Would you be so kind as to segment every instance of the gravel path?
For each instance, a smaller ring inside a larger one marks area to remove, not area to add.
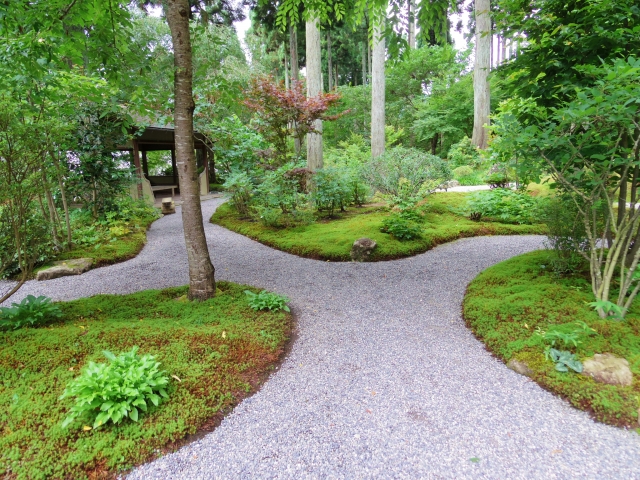
[[[640,439],[636,433],[599,424],[493,358],[465,327],[459,311],[466,286],[482,269],[504,259],[540,247],[543,237],[482,237],[459,240],[409,259],[367,264],[321,262],[299,258],[269,248],[217,226],[205,224],[218,279],[230,280],[267,288],[289,296],[298,319],[298,337],[288,358],[258,393],[242,402],[214,432],[174,453],[132,471],[130,479],[263,478],[598,478],[640,478]],[[186,284],[187,278],[180,215],[168,216],[152,224],[146,247],[137,258],[114,266],[93,270],[79,277],[28,283],[15,297],[43,293],[58,299],[70,299],[100,293],[125,293],[147,288]],[[207,219],[221,200],[212,200],[202,205]]]

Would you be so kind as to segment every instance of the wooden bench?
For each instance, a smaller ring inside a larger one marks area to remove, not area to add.
[[[165,190],[171,190],[172,194],[172,200],[175,195],[174,191],[176,187],[177,189],[177,185],[159,185],[157,186],[152,186],[151,188],[152,192],[160,191]]]

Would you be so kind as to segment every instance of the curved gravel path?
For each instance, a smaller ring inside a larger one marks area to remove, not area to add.
[[[484,268],[517,254],[541,247],[543,237],[476,237],[447,244],[410,259],[367,264],[319,262],[282,253],[207,222],[206,229],[218,278],[267,288],[289,296],[298,319],[298,337],[287,359],[258,393],[242,402],[214,432],[170,455],[133,470],[130,479],[263,478],[566,478],[640,478],[640,439],[636,433],[600,424],[494,359],[463,324],[460,308],[466,285]],[[133,261],[94,270],[81,276],[26,284],[16,297],[20,298],[29,293],[49,295],[56,299],[69,299],[100,293],[125,293],[187,283],[186,259],[179,213],[153,223],[145,249]],[[211,200],[202,206],[207,219],[221,200]]]

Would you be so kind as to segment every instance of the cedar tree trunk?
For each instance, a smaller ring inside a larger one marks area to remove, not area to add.
[[[385,48],[384,25],[385,17],[381,16],[378,18],[374,18],[372,65],[372,97],[371,120],[371,149],[372,157],[375,158],[383,154],[385,150]]]
[[[476,24],[476,41],[475,64],[473,81],[474,89],[474,122],[472,139],[472,143],[481,149],[487,148],[488,132],[484,125],[489,125],[490,103],[490,91],[488,77],[490,66],[491,42],[491,33],[490,0],[475,0]]]
[[[319,24],[319,17],[310,19],[306,21],[306,59],[307,81],[307,97],[312,98],[321,94],[322,90],[321,67],[321,48]],[[320,133],[311,133],[307,134],[307,165],[310,170],[314,171],[323,167],[322,133],[322,121],[317,119],[314,123],[314,128]]]

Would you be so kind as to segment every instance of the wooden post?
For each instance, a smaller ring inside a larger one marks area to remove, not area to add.
[[[171,160],[172,166],[173,180],[173,184],[179,186],[178,183],[178,178],[177,173],[178,175],[176,161],[175,150],[173,147],[171,150]]]
[[[136,173],[139,179],[138,185],[138,189],[139,199],[143,199],[143,194],[142,183],[143,176],[140,161],[139,148],[137,140],[133,140],[133,157]]]
[[[148,178],[149,175],[147,157],[147,153],[144,149],[142,152],[141,150],[142,160],[142,166],[145,177]]]
[[[209,192],[209,180],[210,182],[209,173],[209,169],[208,152],[206,146],[203,146],[203,162],[206,181],[206,185],[207,185],[206,189],[207,195]]]

